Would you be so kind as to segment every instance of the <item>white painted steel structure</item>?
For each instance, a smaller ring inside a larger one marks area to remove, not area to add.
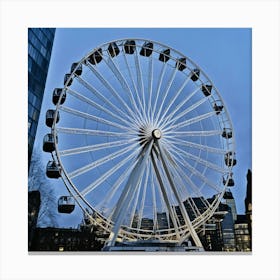
[[[71,74],[66,76],[64,88],[56,105],[56,112],[51,130],[55,141],[55,150],[52,154],[61,171],[61,176],[68,190],[85,212],[90,213],[90,219],[110,234],[108,244],[113,246],[117,240],[130,241],[151,239],[155,240],[181,243],[191,236],[196,246],[202,246],[196,232],[209,218],[217,208],[232,175],[232,168],[235,163],[235,144],[232,124],[225,105],[216,87],[202,70],[186,56],[168,46],[147,39],[122,39],[104,44],[96,48],[71,67]],[[55,122],[59,112],[60,121]]]

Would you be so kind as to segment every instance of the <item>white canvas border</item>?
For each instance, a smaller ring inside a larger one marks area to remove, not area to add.
[[[279,279],[279,219],[279,121],[279,5],[278,1],[121,1],[59,1],[1,1],[1,149],[1,198],[0,211],[1,218],[0,249],[0,279],[155,279]],[[253,205],[254,216],[253,226],[253,255],[187,255],[158,256],[150,255],[68,255],[27,255],[27,163],[25,163],[27,156],[27,87],[27,28],[34,26],[57,27],[251,27],[253,31]]]

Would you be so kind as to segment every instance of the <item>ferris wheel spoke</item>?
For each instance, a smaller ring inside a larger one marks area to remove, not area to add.
[[[113,73],[114,73],[122,87],[124,91],[129,93],[129,97],[131,104],[134,108],[134,109],[137,113],[137,119],[139,122],[139,117],[141,116],[141,112],[140,112],[133,96],[133,94],[128,84],[128,83],[118,67],[111,57],[110,55],[109,57],[109,61],[106,61],[107,64]]]
[[[60,156],[66,156],[84,153],[91,152],[104,149],[113,148],[125,145],[130,144],[138,140],[136,137],[135,139],[115,141],[92,145],[75,148],[64,150],[62,150],[59,152]]]
[[[148,122],[146,112],[146,106],[145,95],[144,90],[143,77],[142,73],[139,59],[138,52],[136,51],[134,56],[135,60],[136,69],[137,75],[137,82],[140,94],[141,92],[142,94],[142,102],[141,102],[143,105],[143,117],[145,118],[146,122]]]
[[[103,76],[96,68],[89,64],[86,64],[93,73],[101,82],[104,86],[104,87],[108,89],[116,99],[117,100],[122,104],[126,111],[131,117],[135,118],[135,113],[131,110],[127,104],[116,91],[113,87]]]
[[[175,146],[173,146],[173,149],[177,150],[178,152],[186,156],[186,157],[191,159],[205,166],[222,174],[226,174],[229,172],[225,169],[221,168],[221,167],[206,160],[202,159],[199,157],[191,154],[183,150],[182,149]]]
[[[122,184],[125,180],[136,164],[135,160],[133,164],[129,165],[128,167],[121,175],[113,185],[110,190],[111,191],[108,191],[102,200],[98,203],[97,208],[101,208],[103,204],[104,205],[109,205],[112,199]],[[108,219],[111,220],[111,215],[109,215]],[[123,160],[124,163],[126,163],[128,159],[124,160],[126,161]],[[120,162],[120,167],[124,166],[121,163]],[[133,156],[129,159],[130,160]],[[136,154],[137,153],[133,154],[136,155]],[[95,186],[97,185],[95,184],[94,184]],[[117,171],[116,169],[115,171]]]
[[[169,125],[170,121],[177,112],[192,98],[200,89],[201,88],[196,88],[193,92],[188,95],[184,101],[177,105],[173,111],[166,117],[162,123],[160,123],[160,126],[165,127],[168,123]],[[167,111],[166,112],[167,114]]]
[[[115,112],[120,114],[124,119],[128,119],[131,120],[131,118],[128,118],[128,117],[127,113],[126,113],[121,110],[106,98],[96,89],[86,81],[82,78],[80,76],[76,76],[77,80],[86,88],[91,92],[103,102],[111,107]]]
[[[188,197],[188,202],[192,209],[192,210],[194,213],[196,217],[200,217],[202,213],[201,212],[198,208],[192,197],[190,197],[189,199]],[[200,199],[205,206],[208,207],[204,201],[204,199]]]
[[[198,131],[200,130],[194,131],[173,131],[169,130],[171,131],[164,131],[164,137],[169,140],[174,140],[174,136],[181,137],[195,137],[199,136],[204,137],[220,135],[222,134],[222,131],[218,130],[204,130]]]
[[[135,93],[136,97],[135,102],[136,104],[136,100],[138,101],[138,105],[142,112],[141,116],[142,115],[144,115],[144,110],[143,105],[140,99],[138,90],[137,88],[134,80],[133,77],[131,70],[131,67],[130,67],[126,56],[123,51],[123,56],[125,61],[126,67],[128,71],[129,76],[133,86]]]
[[[168,195],[165,188],[163,181],[156,163],[153,152],[152,151],[151,157],[154,170],[156,174],[157,180],[159,184],[162,196],[163,196],[164,202],[166,206],[172,222],[174,227],[174,228],[177,238],[180,238],[179,230],[178,227],[174,212]]]
[[[173,124],[178,120],[183,117],[187,114],[191,112],[198,107],[208,100],[208,98],[204,98],[195,103],[191,106],[184,110],[184,111],[177,115],[177,117],[172,119],[168,122],[167,121],[166,125]]]
[[[76,98],[101,111],[102,111],[107,114],[114,118],[114,120],[119,120],[121,124],[122,123],[126,124],[126,125],[135,127],[137,126],[133,123],[129,122],[123,118],[109,110],[107,110],[104,106],[100,105],[93,101],[87,98],[76,91],[72,90],[73,89],[68,89],[67,92]]]
[[[203,195],[200,190],[194,183],[188,175],[187,177],[185,173],[182,169],[177,163],[175,168],[173,165],[176,175],[175,178],[178,179],[180,179],[181,185],[183,187],[185,187],[187,197],[186,197],[191,208],[196,217],[201,214],[192,198],[187,190],[185,183],[186,182],[187,182],[195,195],[199,198],[203,197]],[[209,203],[205,203],[204,199],[200,199],[205,206],[208,207],[209,207]],[[182,181],[184,178],[185,182]],[[174,159],[175,161],[175,156]]]
[[[158,141],[157,144],[160,154],[160,156],[163,166],[165,172],[173,192],[175,196],[177,201],[182,215],[185,223],[189,229],[189,230],[194,241],[196,245],[196,246],[203,247],[199,238],[194,228],[193,227],[188,214],[184,205],[183,204],[177,189],[175,185],[172,177],[169,171],[169,169],[166,163],[167,161],[166,153],[165,152],[162,148]]]
[[[209,112],[204,114],[187,120],[171,126],[166,129],[166,131],[177,129],[179,129],[190,125],[207,119],[217,114],[216,113],[214,110],[213,112]]]
[[[127,157],[121,161],[115,166],[114,166],[106,172],[100,177],[95,181],[89,185],[83,190],[82,190],[81,194],[84,196],[88,195],[89,193],[93,191],[99,186],[106,180],[111,176],[123,166],[130,160],[138,154],[140,150],[140,147],[137,149]],[[133,166],[135,166],[134,164]]]
[[[182,140],[174,137],[168,141],[173,144],[177,144],[193,148],[200,150],[209,152],[217,154],[224,154],[229,151],[226,151],[222,149],[217,148],[208,146],[206,145],[199,144],[192,142],[184,140]]]
[[[153,58],[151,55],[149,58],[149,66],[148,83],[148,106],[147,110],[149,118],[150,122],[151,121],[152,115],[151,107],[152,101],[153,82]]]
[[[163,122],[164,123],[165,118],[169,111],[171,107],[177,99],[182,92],[183,90],[186,86],[191,78],[190,73],[183,83],[179,89],[176,93],[174,97],[174,98],[171,99],[168,105],[164,111],[163,117],[162,115],[160,122],[159,123],[161,126]],[[189,99],[194,95],[197,91],[196,91],[190,95]],[[183,107],[183,104],[182,105]]]
[[[166,98],[169,92],[173,82],[177,73],[177,69],[176,66],[173,70],[172,75],[171,75],[167,84],[167,86],[163,94],[163,99],[162,97],[161,103],[156,116],[155,121],[157,124],[159,119],[159,118],[163,108],[163,106],[165,103]]]
[[[64,106],[60,105],[59,108],[59,110],[61,110],[70,114],[86,119],[101,123],[108,125],[112,127],[118,128],[125,131],[131,131],[129,132],[133,131],[127,127],[111,121],[104,119],[100,117],[97,117],[93,115],[86,113]]]
[[[180,166],[180,164],[191,171],[191,172],[204,181],[206,180],[208,185],[215,189],[217,189],[217,188],[214,183],[209,180],[202,174],[185,161],[183,157],[178,153],[176,151],[172,151],[178,156],[173,155],[173,160],[176,164],[176,171],[180,173],[180,177],[179,175],[178,178],[183,177],[189,185],[194,193],[199,197],[203,197],[203,195],[201,192],[200,187],[199,189],[191,179],[190,176],[187,176]],[[207,207],[209,206],[209,202],[208,205],[204,205]]]
[[[112,153],[102,158],[95,161],[76,170],[69,173],[69,178],[73,178],[81,175],[99,166],[120,156],[122,156],[126,154],[131,151],[131,149],[136,147],[137,145],[138,147],[138,143],[134,144],[129,147],[124,148],[114,153]]]
[[[167,63],[163,63],[163,64],[159,78],[157,88],[156,94],[153,106],[152,115],[152,122],[156,121],[155,120],[154,118],[156,109],[158,105],[157,102],[158,104],[158,100],[160,93],[160,92],[162,85],[163,78],[166,71]]]
[[[131,135],[128,133],[110,132],[111,131],[94,130],[90,129],[74,128],[58,127],[56,128],[57,132],[58,132],[66,134],[76,134],[98,136],[108,136],[124,138],[129,138]]]

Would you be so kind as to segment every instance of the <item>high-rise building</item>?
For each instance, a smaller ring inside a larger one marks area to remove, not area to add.
[[[245,202],[245,214],[247,219],[248,227],[250,238],[250,248],[252,248],[252,173],[250,169],[249,169],[247,173],[247,188]]]
[[[223,199],[224,197],[225,204],[226,204],[231,208],[231,212],[233,220],[236,221],[237,217],[237,212],[236,207],[235,200],[233,196],[231,191],[229,190],[230,189],[226,190]]]
[[[233,218],[232,211],[231,207],[227,204],[223,204],[224,208],[224,209],[227,213],[224,217],[221,223],[222,232],[223,242],[223,251],[235,251],[236,247],[235,242],[234,221]]]
[[[28,169],[29,169],[38,123],[45,87],[47,76],[51,55],[55,33],[55,28],[29,28],[28,31]]]

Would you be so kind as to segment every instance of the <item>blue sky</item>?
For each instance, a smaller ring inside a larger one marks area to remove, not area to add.
[[[218,29],[187,29],[183,28],[167,29],[143,28],[107,29],[68,29],[57,29],[53,49],[49,71],[36,139],[35,147],[42,149],[42,137],[48,132],[48,128],[43,124],[46,110],[53,107],[51,100],[53,88],[62,86],[64,74],[68,72],[72,63],[79,60],[97,46],[105,42],[122,38],[142,38],[154,40],[170,46],[183,53],[201,67],[212,81],[219,91],[226,105],[234,127],[236,139],[237,165],[233,168],[235,185],[232,189],[235,198],[238,213],[243,214],[244,210],[244,201],[246,193],[246,172],[252,166],[251,141],[252,122],[251,117],[252,113],[251,108],[252,95],[251,78],[251,29],[230,29],[226,28]],[[61,224],[75,226],[80,220],[78,209],[72,216],[61,216]],[[58,194],[66,193],[61,181],[52,181]],[[44,153],[43,159],[46,164],[50,156]]]

